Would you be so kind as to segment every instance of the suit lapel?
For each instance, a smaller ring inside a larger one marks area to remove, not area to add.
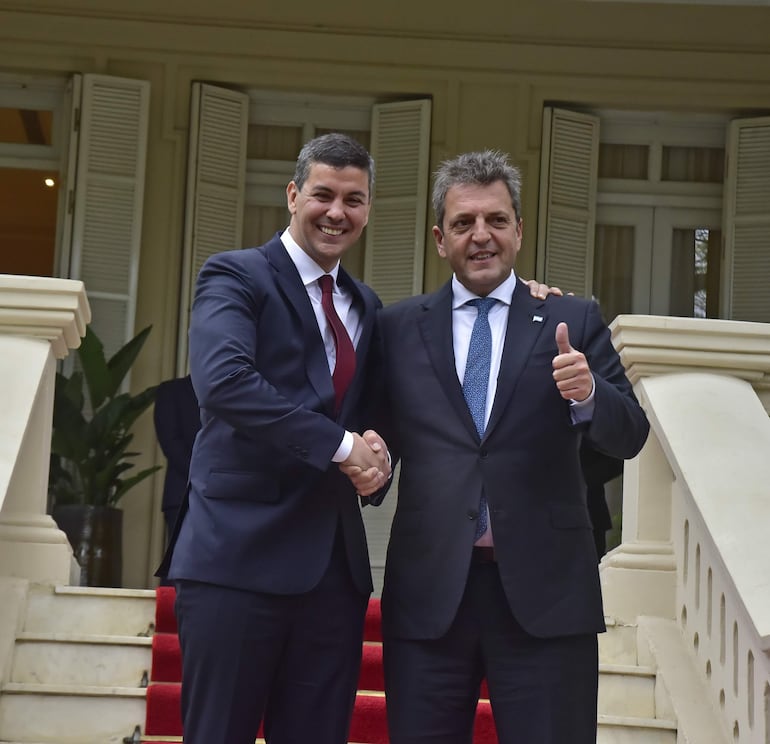
[[[276,237],[265,245],[264,251],[269,264],[274,272],[276,284],[286,298],[288,306],[294,311],[301,323],[306,355],[305,354],[307,376],[316,393],[327,407],[327,413],[333,417],[334,391],[325,350],[311,302],[297,270],[280,239]]]
[[[531,297],[525,286],[519,283],[512,297],[502,355],[495,398],[485,433],[486,439],[499,421],[512,396],[521,374],[529,358],[532,349],[544,327],[547,315],[543,301]]]
[[[457,377],[453,345],[451,280],[434,294],[429,296],[422,307],[423,313],[418,317],[417,322],[423,342],[438,380],[457,415],[474,438],[478,441],[478,434],[463,394],[461,385]]]

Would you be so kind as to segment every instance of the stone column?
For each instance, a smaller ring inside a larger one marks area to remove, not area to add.
[[[62,279],[0,275],[0,386],[4,393],[0,423],[0,578],[13,578],[42,583],[70,583],[72,552],[66,538],[46,511],[56,361],[78,346],[90,319],[90,310],[82,282]]]
[[[640,402],[650,417],[651,429],[648,441],[640,454],[626,464],[624,474],[622,544],[603,558],[600,567],[606,614],[621,622],[633,624],[640,613],[674,619],[676,611],[676,562],[671,531],[672,499],[675,478],[662,443],[663,432],[649,405],[645,389],[645,380],[656,376],[698,372],[738,378],[749,382],[762,402],[770,400],[770,325],[735,321],[632,315],[620,315],[610,325],[613,341]]]

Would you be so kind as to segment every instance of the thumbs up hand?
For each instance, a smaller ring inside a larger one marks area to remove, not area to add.
[[[554,358],[552,363],[554,380],[561,395],[564,399],[579,402],[588,398],[593,390],[593,378],[585,356],[579,351],[573,348],[570,342],[568,325],[562,322],[557,325],[555,336],[558,353]]]

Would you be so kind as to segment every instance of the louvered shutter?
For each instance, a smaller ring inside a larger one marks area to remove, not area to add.
[[[375,105],[372,112],[371,149],[375,161],[376,173],[373,205],[367,230],[364,270],[364,279],[379,295],[384,305],[422,291],[428,185],[431,100],[418,100]]]
[[[724,316],[730,319],[764,322],[770,322],[770,298],[766,289],[770,283],[770,117],[732,121],[728,128],[727,161],[723,236],[725,241]]]
[[[552,108],[545,108],[544,117],[541,168],[540,209],[538,228],[538,274],[546,283],[583,296],[590,296],[592,282],[599,144],[599,119],[589,115]]]
[[[215,253],[243,247],[242,243],[249,102],[248,96],[240,92],[194,82],[191,94],[190,130],[185,221],[183,282],[181,301],[179,342],[179,375],[186,374],[187,346],[187,332],[196,279],[205,260]]]
[[[70,264],[69,276],[84,281],[93,315],[91,326],[103,342],[108,357],[133,336],[141,236],[150,87],[149,82],[88,74],[83,76],[80,109]]]

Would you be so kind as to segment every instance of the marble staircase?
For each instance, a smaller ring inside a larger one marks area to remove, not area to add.
[[[155,601],[154,591],[36,587],[30,592],[25,620],[16,641],[10,679],[0,690],[0,744],[121,744],[131,741],[137,726],[143,727],[145,714],[145,687],[150,670]],[[599,744],[677,744],[676,714],[666,687],[658,677],[655,661],[635,627],[610,623],[608,633],[600,635]]]
[[[40,586],[30,591],[23,630],[17,636],[9,682],[0,690],[0,742],[18,744],[122,744],[124,737],[130,737],[136,726],[143,726],[145,715],[145,685],[150,670],[152,633],[154,628],[155,591],[63,587],[52,588]]]

